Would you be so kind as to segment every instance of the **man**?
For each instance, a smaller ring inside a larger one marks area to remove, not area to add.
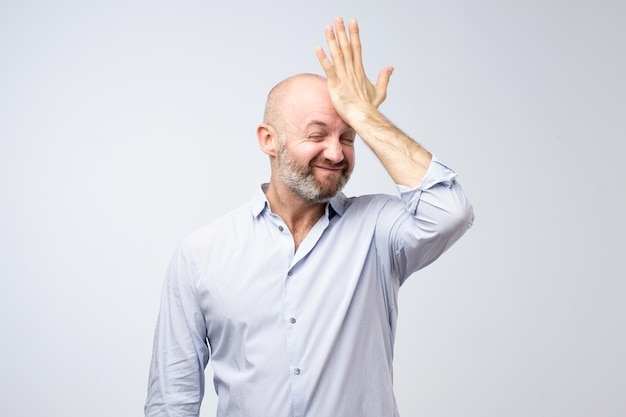
[[[187,236],[176,253],[167,271],[156,334],[145,413],[149,416],[198,416],[204,389],[204,370],[211,357],[220,417],[275,417],[298,416],[327,417],[377,417],[398,415],[392,387],[392,361],[397,312],[397,296],[400,285],[414,272],[434,261],[471,226],[474,214],[455,178],[456,174],[389,122],[376,108],[384,101],[392,68],[382,69],[375,85],[368,80],[363,69],[358,24],[351,20],[347,31],[341,18],[325,29],[331,58],[319,47],[316,53],[327,78],[307,73],[291,77],[275,86],[268,96],[264,121],[256,128],[260,149],[270,157],[271,181],[261,186],[249,203]],[[400,196],[374,195],[348,198],[340,192],[354,166],[354,142],[357,135],[371,148],[400,189]]]

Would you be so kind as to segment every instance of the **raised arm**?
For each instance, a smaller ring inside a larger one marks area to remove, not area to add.
[[[349,36],[342,18],[337,17],[333,26],[329,25],[324,29],[329,49],[330,59],[321,47],[317,47],[316,52],[319,61],[327,77],[330,95],[336,110],[343,120],[352,127],[379,159],[396,184],[412,188],[419,186],[430,164],[432,156],[428,151],[401,131],[378,110],[378,106],[386,99],[387,88],[393,67],[386,67],[380,71],[375,85],[368,78],[363,67],[358,22],[352,19],[348,24]]]

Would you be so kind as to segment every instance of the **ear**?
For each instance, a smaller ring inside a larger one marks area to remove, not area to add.
[[[261,150],[266,154],[275,158],[278,147],[278,135],[275,129],[271,126],[267,124],[262,123],[257,126],[257,137]]]

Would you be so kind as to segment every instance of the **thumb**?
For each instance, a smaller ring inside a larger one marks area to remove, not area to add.
[[[387,88],[392,74],[395,68],[389,66],[382,69],[378,75],[377,80],[375,86],[377,93],[377,101],[376,105],[378,106],[380,104],[386,99],[387,93]]]

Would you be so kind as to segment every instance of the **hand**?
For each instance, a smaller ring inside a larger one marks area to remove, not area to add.
[[[336,17],[333,28],[330,24],[325,29],[325,33],[331,58],[330,60],[320,46],[316,47],[316,55],[327,77],[330,96],[339,115],[348,123],[351,116],[356,112],[362,112],[372,108],[377,108],[385,99],[387,95],[387,88],[393,67],[386,67],[380,71],[375,85],[367,77],[363,66],[358,24],[356,20],[351,20],[348,25],[350,36],[346,33],[346,29],[342,17]]]

